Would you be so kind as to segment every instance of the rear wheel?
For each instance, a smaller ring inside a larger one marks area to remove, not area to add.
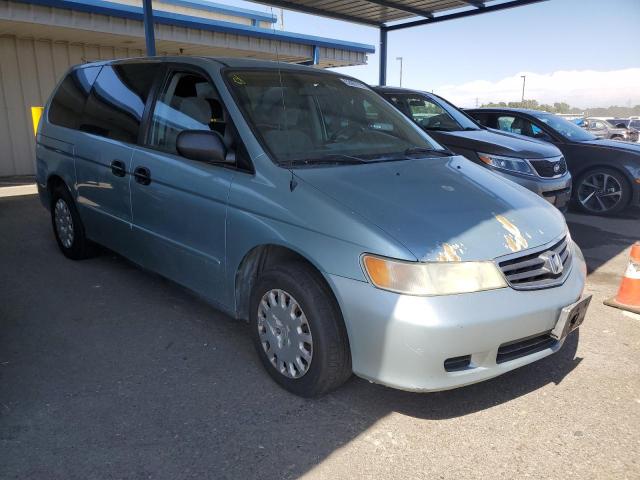
[[[598,168],[587,172],[581,175],[576,182],[576,205],[584,212],[597,215],[610,215],[618,213],[628,205],[631,195],[631,190],[627,181],[622,174],[614,170],[603,168]]]
[[[67,257],[76,260],[87,258],[91,256],[95,253],[95,249],[93,245],[86,237],[83,225],[74,202],[69,192],[62,184],[53,189],[51,200],[51,219],[55,237],[59,247],[63,254]]]
[[[262,274],[253,290],[251,298],[251,319],[254,344],[263,366],[277,383],[294,394],[306,397],[320,396],[342,385],[351,375],[351,360],[346,331],[337,303],[329,289],[317,272],[303,262],[295,262],[273,268]]]

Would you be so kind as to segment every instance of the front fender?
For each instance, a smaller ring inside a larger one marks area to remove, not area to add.
[[[267,178],[258,174],[254,175],[242,174],[235,176],[229,195],[226,229],[226,266],[227,305],[233,305],[233,295],[236,275],[245,256],[256,247],[267,245],[276,245],[288,248],[304,257],[326,276],[330,274],[366,282],[360,263],[361,253],[368,252],[413,261],[417,260],[408,250],[391,238],[383,231],[354,212],[350,211],[313,187],[303,182],[297,184],[291,182],[292,176],[288,170],[273,166],[280,171]]]

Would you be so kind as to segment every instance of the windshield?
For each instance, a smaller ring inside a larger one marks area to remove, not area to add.
[[[246,119],[276,162],[280,164],[345,163],[358,163],[366,161],[380,161],[441,155],[446,151],[363,83],[352,79],[331,74],[270,69],[260,70],[253,69],[227,72],[228,84],[233,92]]]
[[[531,114],[554,130],[568,140],[581,142],[582,141],[588,141],[597,139],[598,138],[575,124],[553,114],[540,112],[531,113]]]

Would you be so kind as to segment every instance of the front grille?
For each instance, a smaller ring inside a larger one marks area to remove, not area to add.
[[[571,255],[569,237],[565,237],[550,247],[539,249],[531,253],[509,255],[497,260],[498,264],[510,286],[515,289],[526,290],[552,287],[563,283],[571,267]],[[558,255],[559,259],[553,256]]]
[[[557,341],[547,333],[541,335],[501,345],[498,350],[496,361],[499,364],[541,351],[554,346]]]
[[[529,160],[529,161],[536,171],[539,176],[546,178],[551,178],[560,176],[567,172],[567,166],[564,157],[557,157],[557,158],[537,160]]]

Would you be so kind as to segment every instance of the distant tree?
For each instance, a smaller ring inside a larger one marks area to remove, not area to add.
[[[553,106],[554,106],[554,112],[557,113],[569,113],[570,109],[571,109],[570,105],[564,102],[560,102],[560,103],[556,102]]]
[[[631,116],[636,116],[640,115],[640,105],[630,106],[616,106],[587,108],[585,109],[571,106],[565,102],[556,102],[552,105],[548,104],[541,104],[535,100],[526,100],[523,102],[487,102],[480,107],[498,107],[523,108],[546,111],[553,113],[568,114],[580,114],[584,113],[587,116],[607,117],[616,118],[623,118]]]

